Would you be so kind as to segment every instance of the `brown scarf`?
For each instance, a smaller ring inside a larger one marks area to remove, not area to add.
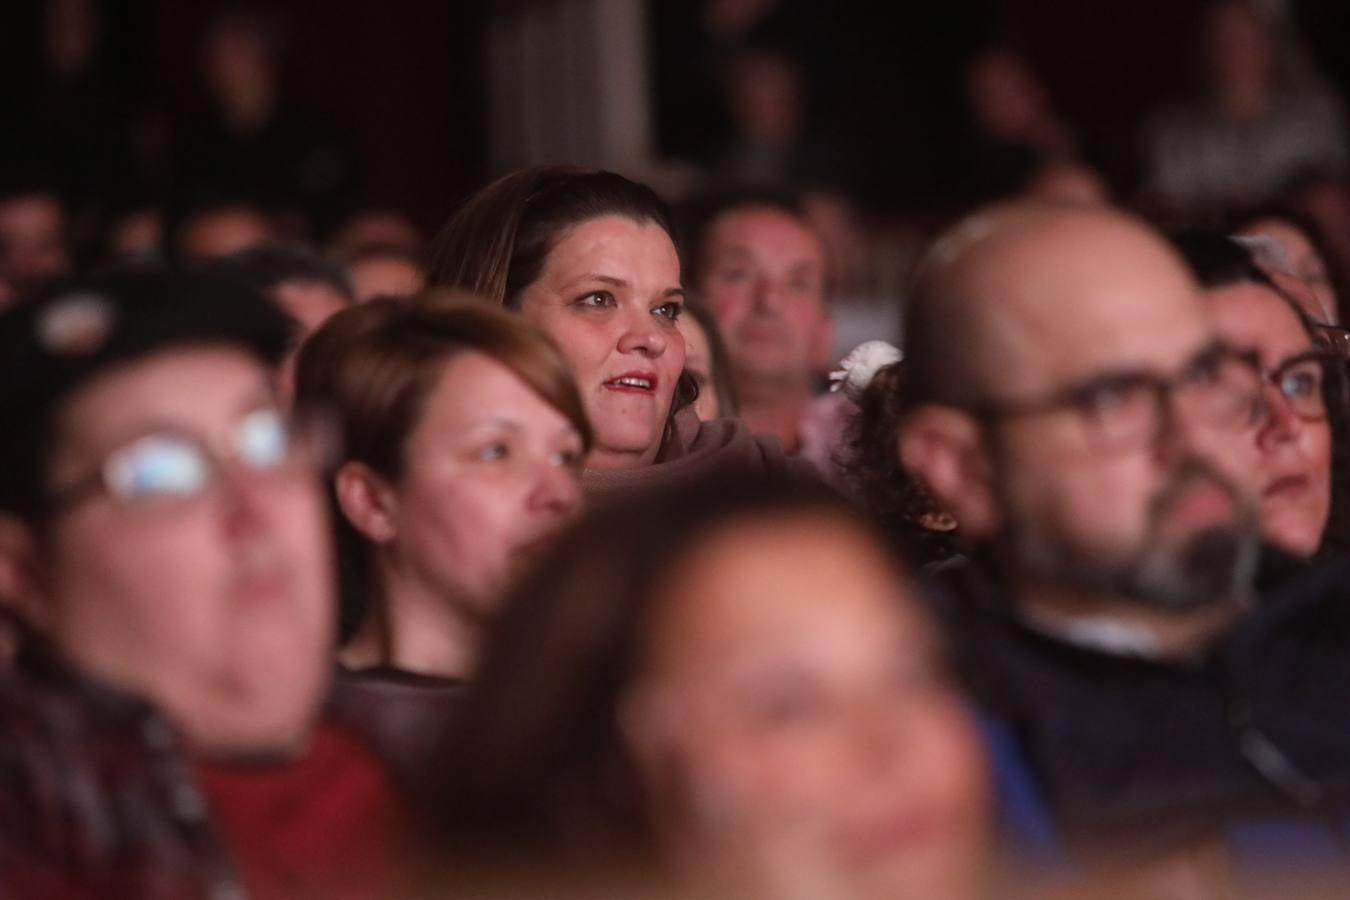
[[[591,503],[603,503],[623,496],[629,491],[693,482],[723,468],[735,468],[750,472],[809,471],[809,467],[789,459],[775,436],[752,434],[743,421],[731,417],[701,423],[691,406],[675,413],[671,428],[655,462],[648,466],[629,469],[585,472],[582,479],[583,487]]]

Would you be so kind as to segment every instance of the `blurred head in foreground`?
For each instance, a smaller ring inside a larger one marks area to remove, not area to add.
[[[633,875],[724,896],[963,897],[980,881],[985,843],[986,784],[982,756],[966,707],[944,674],[936,636],[886,547],[839,500],[815,486],[729,475],[683,491],[605,509],[583,523],[513,596],[488,643],[477,687],[456,736],[445,814],[465,858],[506,863],[526,858],[599,878]]]
[[[273,758],[301,753],[329,681],[332,614],[330,563],[323,499],[309,442],[290,427],[272,389],[272,370],[287,343],[288,324],[262,296],[226,280],[144,273],[56,288],[0,319],[0,342],[6,349],[0,405],[7,427],[0,449],[0,599],[14,604],[69,662],[98,678],[151,699],[182,730],[193,751],[214,757]]]
[[[970,218],[938,243],[922,271],[907,312],[903,421],[895,452],[969,537],[993,552],[1018,601],[1043,617],[1114,616],[1131,620],[1168,651],[1176,652],[1228,621],[1248,593],[1258,548],[1254,488],[1244,476],[1255,466],[1255,433],[1264,421],[1263,376],[1258,363],[1227,345],[1184,262],[1162,237],[1135,219],[1107,210],[1010,204]]]

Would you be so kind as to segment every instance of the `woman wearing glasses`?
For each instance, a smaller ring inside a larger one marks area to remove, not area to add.
[[[1175,242],[1201,282],[1222,336],[1231,346],[1256,353],[1266,383],[1264,419],[1252,433],[1256,448],[1250,485],[1257,493],[1263,534],[1268,543],[1297,556],[1310,557],[1323,546],[1333,505],[1333,425],[1344,419],[1346,392],[1344,365],[1316,338],[1316,327],[1257,266],[1245,248],[1221,234],[1190,231],[1177,237]]]

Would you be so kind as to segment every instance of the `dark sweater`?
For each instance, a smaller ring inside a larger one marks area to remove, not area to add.
[[[1337,831],[1350,802],[1350,561],[1342,559],[1297,571],[1263,595],[1261,603],[1193,660],[1182,662],[1119,655],[1066,642],[1021,624],[988,568],[976,562],[937,575],[932,586],[940,614],[948,627],[959,669],[982,704],[1009,724],[1041,787],[1054,818],[1070,842],[1085,848],[1103,840],[1161,843],[1186,839],[1252,817],[1293,817],[1325,823]]]

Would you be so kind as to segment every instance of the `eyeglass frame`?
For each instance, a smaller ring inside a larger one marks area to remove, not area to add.
[[[1252,409],[1247,422],[1234,429],[1255,428],[1268,417],[1268,404],[1265,398],[1267,375],[1256,352],[1234,348],[1221,340],[1215,340],[1194,354],[1177,375],[1169,378],[1144,370],[1106,372],[1067,386],[1056,389],[1039,398],[976,401],[962,405],[971,414],[988,422],[1063,411],[1073,412],[1090,429],[1092,394],[1116,383],[1148,384],[1153,390],[1154,426],[1147,439],[1138,441],[1141,446],[1155,442],[1172,427],[1176,417],[1173,401],[1174,392],[1185,383],[1184,379],[1207,360],[1227,358],[1242,363],[1253,375]],[[1124,441],[1114,450],[1122,450],[1132,442]],[[1110,440],[1098,440],[1099,444],[1110,445]]]
[[[308,464],[313,458],[303,431],[280,409],[263,404],[241,414],[227,427],[208,437],[184,429],[167,426],[146,429],[103,454],[95,468],[65,485],[52,488],[48,493],[54,510],[65,512],[100,494],[125,507],[162,503],[176,507],[194,502],[212,491],[220,482],[222,472],[231,469],[263,477],[318,468]],[[200,489],[191,493],[154,498],[126,496],[113,486],[112,467],[118,457],[144,442],[160,436],[167,436],[193,447],[207,466],[207,474]],[[242,450],[230,443],[250,417],[265,412],[274,413],[282,427],[285,443],[284,453],[274,466],[251,465],[244,460]]]

